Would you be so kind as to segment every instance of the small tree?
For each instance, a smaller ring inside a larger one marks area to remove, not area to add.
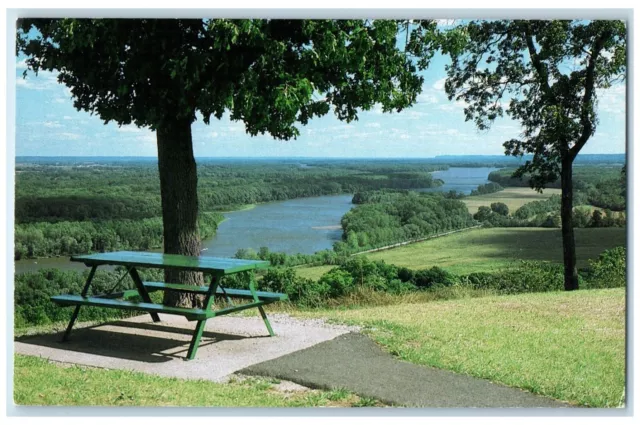
[[[488,129],[494,120],[505,113],[522,124],[521,138],[508,140],[504,144],[506,154],[516,156],[531,154],[533,158],[517,169],[514,178],[529,174],[531,186],[539,190],[560,178],[562,191],[561,210],[565,290],[578,289],[574,233],[572,224],[573,190],[572,165],[576,157],[597,129],[597,89],[607,89],[616,80],[624,80],[626,61],[626,29],[623,21],[563,21],[501,20],[497,21],[473,21],[464,25],[469,41],[461,54],[452,54],[452,61],[445,86],[449,98],[466,102],[465,115],[467,120],[473,120],[480,130]],[[501,102],[508,98],[506,106]]]
[[[504,203],[500,202],[495,202],[497,203],[492,203],[490,206],[492,211],[500,215],[505,216],[505,217],[509,215],[509,210],[508,206]]]
[[[147,127],[156,132],[164,230],[164,252],[199,256],[201,246],[197,222],[198,206],[196,165],[193,152],[191,126],[200,115],[206,124],[228,112],[232,120],[244,123],[247,133],[253,136],[268,133],[275,138],[287,140],[299,135],[298,124],[306,125],[310,119],[333,112],[339,120],[350,122],[358,119],[358,109],[368,110],[378,103],[384,112],[400,111],[414,104],[422,88],[423,79],[417,72],[426,67],[432,54],[431,44],[436,42],[435,21],[416,22],[383,20],[284,20],[266,19],[244,20],[209,19],[25,19],[18,22],[17,52],[26,56],[28,71],[58,71],[58,81],[70,88],[75,108],[97,114],[103,121]],[[202,285],[202,273],[166,271],[166,281]],[[187,295],[166,291],[165,304],[192,305],[198,302]]]
[[[493,213],[493,211],[488,207],[484,206],[480,206],[478,210],[473,216],[474,219],[478,221],[486,221],[490,220]]]

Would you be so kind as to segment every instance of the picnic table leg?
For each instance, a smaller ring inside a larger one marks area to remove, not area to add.
[[[206,319],[198,321],[191,341],[189,347],[186,360],[194,360],[201,338],[203,332],[206,324]],[[218,284],[218,280],[216,276],[213,276],[211,283],[203,304],[203,310],[209,310],[214,299]]]
[[[143,301],[147,303],[153,303],[150,297],[148,292],[145,287],[135,267],[129,268],[129,273],[131,276]],[[154,322],[161,322],[157,312],[151,312],[150,314]]]
[[[269,321],[266,314],[261,304],[258,309],[263,320],[266,326],[270,336],[275,336]],[[252,271],[249,283],[250,290],[252,294],[253,298],[255,302],[259,302],[260,300],[256,293],[254,275]]]
[[[81,306],[77,305],[75,308],[70,321],[63,336],[62,340],[63,342],[68,341],[72,328],[74,324],[77,319]],[[90,272],[84,287],[81,293],[81,297],[86,297],[91,283],[96,271],[97,266],[93,266]]]

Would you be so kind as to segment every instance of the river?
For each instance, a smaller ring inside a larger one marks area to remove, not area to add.
[[[318,251],[332,248],[333,243],[341,239],[340,218],[353,207],[351,203],[352,195],[335,195],[310,198],[304,198],[260,204],[251,209],[225,213],[226,220],[219,225],[216,236],[203,242],[203,255],[210,256],[231,257],[241,248],[252,248],[256,250],[263,246],[277,252],[312,254]],[[497,168],[452,168],[448,170],[432,172],[434,177],[441,179],[446,183],[438,188],[421,189],[421,191],[458,191],[468,194],[479,185],[487,183],[487,175]],[[42,268],[50,268],[82,270],[86,268],[83,264],[70,262],[67,257],[14,261],[16,274],[36,270]]]

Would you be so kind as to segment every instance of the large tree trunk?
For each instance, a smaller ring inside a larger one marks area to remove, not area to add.
[[[566,154],[562,157],[561,168],[561,189],[562,193],[561,198],[561,212],[562,234],[564,265],[564,284],[565,290],[569,291],[578,289],[579,285],[576,263],[576,254],[572,212],[573,208],[572,162],[570,155]]]
[[[159,167],[164,236],[164,252],[168,254],[176,254],[198,256],[201,250],[199,231],[197,221],[198,213],[197,180],[196,164],[193,153],[191,127],[190,121],[176,121],[164,123],[157,128],[158,163]],[[166,270],[165,275],[166,282],[194,285],[203,285],[203,273],[171,271]],[[164,305],[191,307],[197,305],[198,301],[195,296],[188,294],[181,294],[171,291],[166,291],[164,295]]]

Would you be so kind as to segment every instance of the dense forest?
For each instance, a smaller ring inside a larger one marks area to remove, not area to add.
[[[472,226],[477,224],[470,215],[465,204],[458,200],[449,198],[439,193],[423,193],[411,191],[375,191],[354,194],[353,202],[358,205],[344,216],[341,222],[344,242],[339,242],[336,247],[336,251],[349,250],[361,250],[421,238],[440,233]]]

